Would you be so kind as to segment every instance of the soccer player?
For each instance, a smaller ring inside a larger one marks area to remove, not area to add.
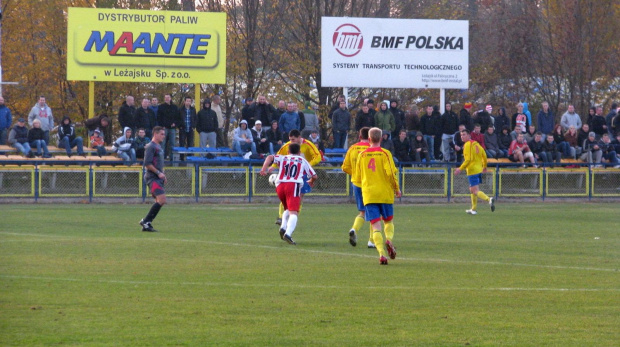
[[[316,173],[307,160],[300,155],[300,145],[296,143],[291,143],[288,147],[288,155],[268,155],[260,172],[263,176],[275,169],[269,166],[273,163],[279,165],[279,170],[276,182],[276,190],[279,198],[285,209],[282,218],[282,227],[279,229],[280,237],[291,245],[296,245],[295,241],[291,238],[296,226],[301,202],[301,193],[302,187],[307,183],[311,188],[317,178]],[[303,177],[309,177],[306,183]]]
[[[349,147],[342,165],[342,171],[351,176],[351,181],[356,202],[359,213],[355,218],[353,225],[349,232],[349,241],[351,245],[355,247],[357,244],[357,233],[364,223],[365,213],[365,209],[361,187],[353,183],[357,174],[356,165],[359,154],[369,147],[368,134],[370,127],[362,127],[359,132],[359,142]],[[376,248],[372,238],[373,231],[371,226],[368,244],[368,248]]]
[[[164,154],[161,145],[165,137],[165,131],[163,127],[157,126],[152,129],[153,140],[145,147],[143,166],[145,170],[144,179],[146,183],[149,187],[155,201],[147,215],[140,222],[143,231],[150,232],[157,232],[151,223],[155,219],[161,208],[166,202],[166,198],[164,190],[164,186],[167,182],[167,178],[163,171],[164,159]]]
[[[460,132],[461,138],[465,144],[464,143],[463,152],[464,160],[461,166],[455,170],[455,175],[458,175],[462,170],[466,170],[467,176],[469,181],[471,197],[472,208],[465,211],[469,214],[476,215],[477,202],[478,198],[488,201],[493,213],[495,210],[495,199],[489,197],[478,188],[482,180],[482,172],[487,172],[487,157],[485,151],[478,142],[471,140],[470,131],[466,129]]]
[[[276,154],[279,155],[287,155],[289,145],[295,143],[300,145],[300,155],[307,160],[311,166],[317,165],[322,159],[321,153],[313,143],[303,138],[298,130],[294,129],[289,132],[289,142],[285,143]],[[279,216],[274,224],[282,225],[282,221],[284,209],[283,204],[280,204],[279,209]],[[303,196],[311,191],[312,188],[306,183],[304,184],[301,190],[301,198],[303,201]],[[304,183],[308,179],[304,178]]]
[[[357,174],[353,183],[361,187],[365,208],[365,220],[370,221],[373,232],[373,239],[375,246],[379,253],[381,265],[387,265],[386,250],[391,260],[396,258],[396,250],[392,242],[394,234],[393,215],[393,208],[394,196],[401,197],[397,176],[397,170],[390,152],[380,147],[382,135],[382,130],[378,128],[370,128],[369,133],[370,147],[360,153],[357,160]],[[381,220],[383,220],[386,243],[384,247],[381,229]]]

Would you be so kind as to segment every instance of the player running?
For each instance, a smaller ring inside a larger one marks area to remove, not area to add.
[[[300,155],[307,160],[311,166],[317,165],[322,159],[321,153],[311,141],[308,141],[301,136],[299,130],[294,129],[289,132],[289,142],[285,143],[276,154],[279,155],[288,155],[288,145],[295,143],[300,145]],[[301,190],[301,198],[303,201],[303,196],[311,191],[312,187],[305,183],[308,178],[304,177],[304,184]],[[279,216],[274,224],[282,225],[282,221],[284,209],[283,204],[279,204]],[[301,207],[301,201],[300,203],[300,209]]]
[[[355,178],[354,185],[361,186],[365,207],[365,220],[370,221],[373,232],[373,241],[379,253],[381,265],[387,265],[386,250],[391,260],[396,258],[396,250],[392,242],[394,234],[393,215],[393,208],[394,196],[401,197],[397,176],[397,170],[390,152],[380,147],[382,135],[382,130],[378,128],[370,128],[369,133],[370,147],[359,154],[357,161],[357,168],[358,174]],[[383,220],[386,243],[384,247],[381,229],[381,220]]]
[[[357,244],[357,233],[361,228],[364,223],[365,213],[365,209],[361,187],[353,183],[357,174],[356,165],[359,154],[369,147],[368,135],[369,127],[362,127],[359,132],[359,142],[350,147],[347,152],[342,165],[342,171],[351,176],[352,187],[359,213],[355,218],[353,225],[349,232],[349,241],[351,245],[355,247]],[[371,226],[368,244],[368,248],[375,248],[375,246],[372,238],[373,231]]]
[[[288,155],[269,155],[266,159],[260,173],[263,177],[274,170],[274,167],[269,167],[273,162],[279,166],[279,170],[276,182],[276,190],[279,198],[284,208],[282,219],[282,226],[279,231],[281,238],[293,246],[297,243],[291,238],[296,226],[301,202],[301,191],[304,184],[308,184],[311,188],[317,178],[316,173],[309,163],[300,154],[300,145],[296,143],[292,143],[287,147],[288,151]],[[310,177],[308,181],[304,182],[303,177]]]
[[[149,187],[152,195],[155,199],[155,202],[146,216],[140,222],[143,231],[150,232],[156,232],[151,222],[155,219],[161,208],[166,202],[166,198],[164,190],[164,186],[167,181],[166,176],[163,171],[164,161],[164,154],[161,145],[165,137],[165,131],[163,127],[155,126],[152,131],[153,137],[152,141],[145,146],[145,151],[143,165],[143,169],[145,170],[144,179],[146,183]]]
[[[478,188],[482,180],[482,173],[487,171],[487,157],[485,151],[479,143],[471,139],[469,130],[465,129],[460,132],[461,138],[464,143],[463,152],[464,160],[461,166],[453,172],[457,176],[462,170],[466,170],[467,176],[469,181],[472,205],[471,209],[466,210],[466,213],[476,215],[477,202],[478,198],[488,201],[493,213],[495,210],[495,200],[493,197],[489,197]]]

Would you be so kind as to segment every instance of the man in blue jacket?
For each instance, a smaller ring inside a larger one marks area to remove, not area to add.
[[[553,112],[551,110],[547,101],[542,102],[542,110],[539,111],[537,115],[537,129],[544,135],[552,134],[555,125]]]
[[[283,113],[280,117],[279,122],[279,127],[283,137],[283,142],[288,142],[288,134],[292,129],[300,130],[300,126],[301,124],[298,112],[295,111],[295,106],[293,102],[289,102],[287,105],[287,111]]]
[[[0,145],[6,145],[7,136],[8,130],[12,123],[12,117],[10,109],[5,105],[4,98],[0,96]]]

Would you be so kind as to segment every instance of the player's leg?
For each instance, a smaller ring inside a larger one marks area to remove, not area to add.
[[[283,226],[286,225],[286,230],[284,236],[283,235],[284,240],[290,244],[295,245],[295,241],[292,239],[292,235],[295,230],[298,218],[298,213],[301,200],[300,193],[302,186],[301,184],[291,184],[287,187],[286,198],[285,202],[287,209],[283,217]],[[286,212],[288,212],[288,216],[285,216]],[[286,224],[284,223],[286,218]]]
[[[143,227],[142,231],[147,231],[152,232],[156,231],[151,224],[158,214],[160,210],[166,202],[166,198],[165,193],[163,189],[163,182],[156,180],[151,183],[150,189],[152,193],[155,198],[155,202],[152,206],[145,218],[140,221],[140,225]]]
[[[376,248],[380,256],[380,264],[387,264],[387,258],[385,257],[386,253],[384,248],[384,244],[383,237],[381,230],[381,214],[379,204],[367,204],[366,207],[366,215],[370,222],[373,232],[372,238]]]
[[[469,214],[476,214],[478,196],[477,195],[478,191],[479,179],[479,175],[469,175],[468,178],[469,183],[470,187],[469,189],[470,191],[471,205],[471,209],[465,211]]]
[[[282,203],[279,204],[279,209],[278,218],[276,220],[275,224],[280,225],[282,225],[282,217],[284,212],[284,208]]]
[[[357,234],[363,225],[364,224],[365,210],[363,199],[361,191],[361,188],[353,185],[354,194],[356,201],[356,205],[359,212],[355,218],[352,226],[349,232],[349,241],[352,246],[356,246],[357,242]]]
[[[288,209],[285,209],[286,199],[287,190],[286,189],[289,183],[281,183],[276,189],[277,194],[280,201],[280,207],[283,209],[280,220],[281,227],[279,229],[280,238],[284,241],[284,235],[286,231],[286,224],[288,220],[289,213]],[[287,221],[282,222],[285,217]]]
[[[380,207],[381,214],[384,224],[384,231],[386,239],[385,246],[388,254],[391,259],[395,259],[396,255],[396,249],[392,242],[394,235],[393,212],[393,204],[381,204]]]

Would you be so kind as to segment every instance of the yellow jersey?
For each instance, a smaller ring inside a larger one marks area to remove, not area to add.
[[[486,153],[483,147],[477,142],[472,139],[464,144],[463,151],[464,160],[460,168],[462,170],[466,170],[467,175],[473,175],[481,173],[487,166],[487,158]]]
[[[351,176],[351,182],[356,181],[357,171],[357,166],[356,168],[357,161],[359,154],[368,148],[370,144],[367,142],[358,142],[350,147],[347,151],[342,166],[342,171],[346,173]],[[355,186],[359,187],[358,185]]]
[[[357,174],[354,182],[351,182],[361,188],[365,204],[379,203],[388,204],[393,204],[395,192],[399,190],[399,185],[397,177],[397,171],[394,161],[390,152],[380,147],[370,147],[360,153],[357,160]]]
[[[306,159],[310,164],[312,166],[314,166],[321,162],[322,156],[320,152],[317,148],[312,142],[302,138],[302,143],[300,146],[300,155]],[[283,145],[277,153],[277,155],[288,155],[288,148],[290,141]],[[275,164],[271,166],[277,167]]]

